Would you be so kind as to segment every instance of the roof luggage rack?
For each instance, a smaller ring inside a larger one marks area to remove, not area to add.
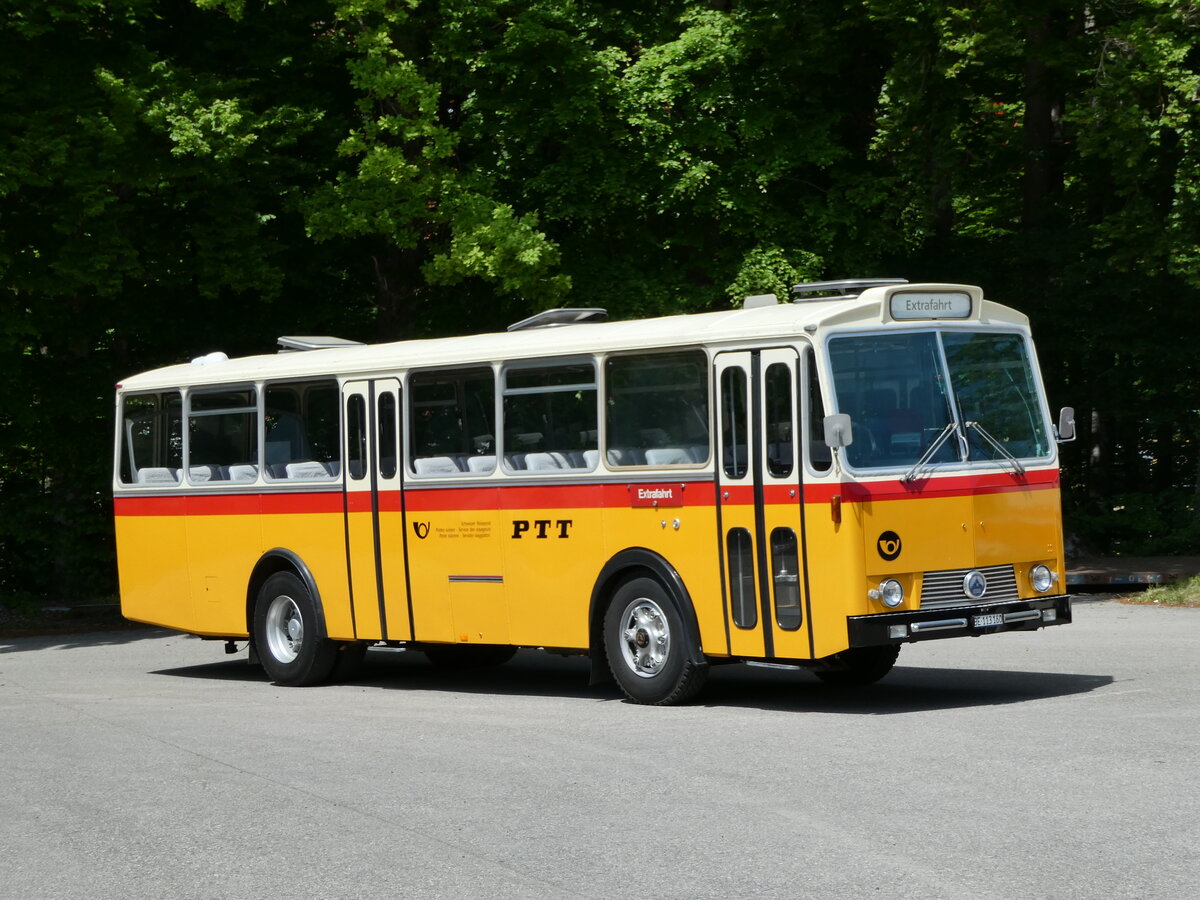
[[[361,346],[362,342],[328,336],[282,336],[277,339],[280,353],[296,351],[302,351],[354,346]]]
[[[876,278],[872,279],[851,279],[797,284],[791,289],[794,296],[793,302],[800,302],[816,300],[851,299],[855,298],[868,288],[886,286],[893,286],[907,284],[908,280],[904,278]]]
[[[607,310],[602,308],[558,308],[544,311],[508,326],[507,330],[511,332],[528,329],[605,321],[608,317]]]

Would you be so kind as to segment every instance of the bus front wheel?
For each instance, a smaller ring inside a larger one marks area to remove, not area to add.
[[[626,695],[635,702],[656,705],[667,705],[685,702],[696,695],[707,679],[708,667],[694,664],[687,651],[685,628],[681,617],[662,586],[655,580],[643,577],[630,580],[617,589],[606,612],[603,625],[605,650],[613,677]]]
[[[337,660],[338,649],[336,644],[320,635],[316,603],[302,581],[289,571],[273,574],[263,585],[256,600],[254,622],[254,635],[257,654],[267,674],[276,684],[302,686],[322,682],[329,676]]]

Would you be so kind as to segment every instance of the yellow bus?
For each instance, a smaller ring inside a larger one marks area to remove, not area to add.
[[[789,303],[770,295],[751,297],[737,310],[611,323],[599,309],[551,309],[495,334],[365,345],[329,338],[280,338],[280,353],[231,360],[221,352],[128,378],[116,389],[115,518],[123,615],[134,620],[229,642],[244,640],[275,683],[303,685],[344,677],[379,642],[424,651],[435,664],[500,664],[521,647],[590,655],[594,680],[612,678],[633,701],[663,705],[693,698],[715,663],[742,662],[808,667],[833,684],[869,683],[889,672],[903,643],[1038,629],[1072,620],[1065,589],[1057,443],[1074,437],[1073,413],[1050,418],[1026,316],[985,298],[979,287],[879,279],[798,284]]]

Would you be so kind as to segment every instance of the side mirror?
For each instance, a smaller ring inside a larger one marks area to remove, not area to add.
[[[823,420],[824,440],[827,446],[834,448],[849,446],[853,441],[851,417],[847,414],[834,414],[826,416]]]
[[[1075,413],[1073,407],[1063,407],[1060,412],[1059,421],[1057,427],[1057,440],[1061,443],[1073,441],[1076,439],[1076,434]]]

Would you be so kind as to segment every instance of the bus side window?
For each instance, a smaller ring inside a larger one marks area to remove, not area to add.
[[[610,466],[634,466],[697,465],[707,463],[709,456],[709,396],[707,357],[702,350],[680,352],[611,356],[606,362],[606,458]]]
[[[723,406],[722,462],[725,475],[730,478],[740,479],[747,476],[750,444],[747,394],[748,390],[746,372],[739,367],[730,367],[721,374]]]
[[[409,468],[417,476],[453,476],[466,474],[485,475],[495,471],[495,377],[490,367],[415,373],[409,380]]]
[[[182,406],[180,392],[174,391],[161,394],[129,395],[124,398],[122,406],[122,436],[119,469],[119,479],[123,484],[178,483],[182,464]]]
[[[346,437],[347,449],[346,467],[348,475],[355,480],[360,480],[365,477],[366,443],[366,409],[364,397],[359,394],[352,394],[347,398],[346,411]]]
[[[393,478],[397,472],[396,419],[396,396],[390,392],[380,393],[377,401],[378,457],[377,467],[380,477],[386,479]]]
[[[255,390],[251,388],[197,392],[189,395],[188,410],[188,469],[197,471],[197,481],[202,479],[201,472],[207,472],[209,480],[255,481],[259,472],[258,415]]]
[[[831,449],[825,444],[823,426],[825,413],[814,354],[812,348],[806,348],[804,353],[806,360],[804,368],[804,387],[806,394],[804,406],[805,432],[808,436],[807,449],[810,465],[813,471],[825,474],[832,466]]]
[[[784,364],[774,363],[767,368],[764,387],[766,411],[768,470],[772,477],[789,477],[793,470],[793,421],[795,406],[793,402],[793,379],[791,369]]]
[[[503,400],[503,451],[505,468],[510,471],[552,472],[557,470],[593,468],[598,460],[598,430],[597,385],[594,363],[586,362],[527,368],[518,368],[506,370]]]
[[[268,385],[265,392],[265,430],[267,475],[274,479],[303,480],[331,480],[339,474],[336,434],[337,388],[334,382],[311,384]]]

